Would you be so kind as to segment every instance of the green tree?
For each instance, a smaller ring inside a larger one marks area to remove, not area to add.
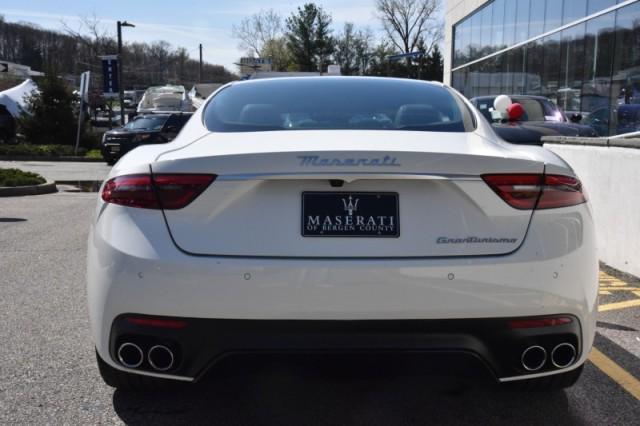
[[[369,31],[355,30],[353,23],[346,22],[343,31],[336,41],[336,46],[334,54],[334,60],[341,68],[342,75],[352,75],[364,72],[369,55],[370,46],[372,37]]]
[[[51,144],[70,145],[74,143],[77,129],[77,121],[74,112],[74,104],[76,98],[63,80],[58,77],[54,71],[48,71],[45,76],[39,83],[39,90],[26,98],[26,111],[23,111],[18,123],[20,130],[24,135],[27,142],[35,144]]]
[[[443,57],[437,44],[432,49],[430,54],[426,57],[425,62],[423,77],[422,78],[427,80],[443,82],[443,64],[444,66]]]
[[[312,3],[307,3],[302,8],[298,7],[297,12],[292,14],[286,21],[287,33],[286,32],[287,46],[298,71],[323,71],[326,64],[327,60],[334,50],[335,42],[331,35],[332,30],[330,28],[332,20],[330,15],[321,8]]]

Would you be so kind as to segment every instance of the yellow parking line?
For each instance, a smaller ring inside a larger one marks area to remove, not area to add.
[[[640,297],[640,291],[633,291],[633,293],[639,297]]]
[[[631,307],[640,306],[640,298],[631,300],[620,302],[605,304],[599,306],[598,311],[600,312],[614,310],[622,309]]]
[[[600,285],[599,290],[604,291],[633,291],[639,289],[636,287],[615,287],[601,286]]]
[[[633,376],[596,348],[593,347],[588,359],[599,369],[621,386],[628,392],[637,399],[640,400],[640,382]]]
[[[611,295],[612,293],[610,291],[602,290],[600,292],[599,290],[599,295]]]

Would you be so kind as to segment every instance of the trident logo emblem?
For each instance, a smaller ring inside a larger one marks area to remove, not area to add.
[[[354,204],[353,199],[351,195],[348,198],[348,204],[346,199],[344,198],[342,199],[344,207],[344,210],[347,211],[349,216],[352,216],[354,211],[357,211],[357,207],[359,200],[360,199],[356,199]]]

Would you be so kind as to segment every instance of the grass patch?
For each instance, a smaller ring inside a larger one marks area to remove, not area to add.
[[[83,155],[87,158],[103,159],[102,158],[102,154],[100,149],[92,149],[88,151],[87,151],[85,155]]]
[[[25,186],[44,184],[46,181],[43,177],[36,173],[21,171],[20,169],[0,169],[0,187],[10,187]]]

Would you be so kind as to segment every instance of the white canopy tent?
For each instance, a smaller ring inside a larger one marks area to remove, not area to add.
[[[0,93],[0,104],[4,105],[10,114],[15,117],[19,116],[22,110],[26,109],[26,97],[34,91],[38,90],[37,84],[32,79],[28,79],[16,86],[1,92]]]

